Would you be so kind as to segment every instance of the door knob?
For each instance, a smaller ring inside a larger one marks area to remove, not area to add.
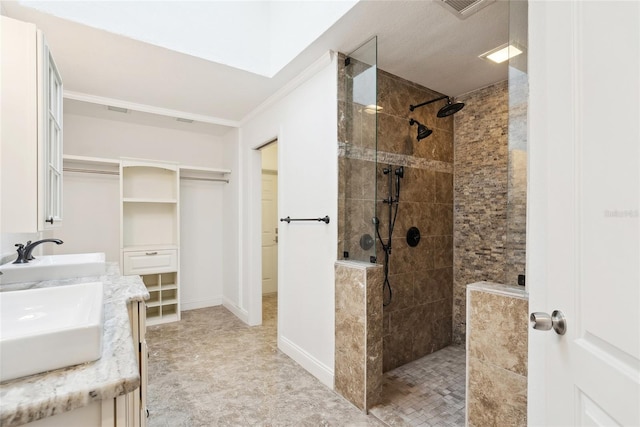
[[[564,335],[566,331],[566,318],[562,312],[556,309],[551,315],[540,312],[535,312],[530,314],[530,323],[533,329],[546,331],[552,329],[559,335]]]

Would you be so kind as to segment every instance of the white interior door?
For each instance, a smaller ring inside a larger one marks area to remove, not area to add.
[[[530,307],[532,312],[563,311],[567,320],[567,332],[562,336],[550,331],[529,330],[529,425],[591,426],[595,425],[640,426],[640,259],[639,236],[640,150],[640,2],[588,1],[554,2],[530,1],[529,5],[530,139],[529,204],[527,242]]]
[[[278,228],[277,209],[277,174],[263,173],[262,176],[262,272],[263,294],[265,294],[277,292],[277,275],[278,271],[277,266],[278,253],[277,246],[278,236],[277,232]]]

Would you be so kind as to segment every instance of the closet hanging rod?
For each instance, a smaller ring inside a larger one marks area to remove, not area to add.
[[[95,174],[112,175],[119,175],[119,171],[97,170],[93,169],[75,168],[66,167],[62,170],[66,172],[83,173]],[[182,177],[179,179],[188,180],[201,181],[222,182],[229,183],[229,179],[213,178],[186,177]]]
[[[210,178],[190,177],[180,177],[180,179],[184,180],[203,181],[220,182],[229,183],[229,179],[215,178]]]
[[[85,173],[94,174],[115,175],[119,175],[119,171],[97,170],[89,169],[77,168],[73,168],[65,167],[62,171],[68,172]]]

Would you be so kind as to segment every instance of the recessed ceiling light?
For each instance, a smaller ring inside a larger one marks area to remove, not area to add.
[[[122,113],[128,113],[129,111],[128,109],[120,107],[112,106],[107,106],[107,109],[111,111]]]
[[[495,63],[501,63],[522,53],[523,53],[523,50],[517,47],[512,44],[507,43],[489,51],[484,53],[478,57],[489,60]]]

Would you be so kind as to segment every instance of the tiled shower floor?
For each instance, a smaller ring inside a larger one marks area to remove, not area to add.
[[[450,346],[441,350],[395,369],[386,373],[383,385],[383,396],[381,404],[371,409],[370,413],[390,426],[465,426],[465,350],[463,346]]]

